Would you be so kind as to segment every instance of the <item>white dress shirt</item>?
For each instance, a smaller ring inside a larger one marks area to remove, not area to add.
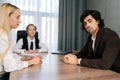
[[[12,52],[24,54],[25,49],[22,49],[23,43],[23,39],[19,39],[21,40],[17,40],[19,41],[14,45],[12,49],[14,51]],[[40,49],[36,49],[40,51],[38,52],[48,52],[48,48],[41,42],[43,41],[40,41],[39,44]],[[35,37],[32,41],[29,37],[27,37],[28,43],[28,47],[30,50],[30,43],[33,42],[33,50],[35,50]]]
[[[23,68],[28,67],[28,62],[26,61],[21,61],[20,56],[16,54],[13,54],[11,48],[8,50],[8,52],[5,57],[3,61],[2,62],[0,58],[0,72],[4,71],[8,72],[16,70],[23,69]],[[0,47],[1,45],[0,50],[0,54],[1,54],[5,51],[8,46],[8,37],[6,33],[4,31],[0,37]]]
[[[96,37],[94,37],[92,36],[91,38],[93,42],[92,43],[92,48],[94,51],[95,41]]]

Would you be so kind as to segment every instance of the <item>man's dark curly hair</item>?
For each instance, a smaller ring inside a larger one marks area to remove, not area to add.
[[[95,10],[85,10],[81,16],[80,15],[80,20],[82,24],[82,26],[81,24],[82,29],[86,29],[85,28],[83,20],[89,15],[91,15],[94,19],[99,21],[99,28],[103,28],[104,26],[104,21],[101,17],[101,15],[99,11]]]

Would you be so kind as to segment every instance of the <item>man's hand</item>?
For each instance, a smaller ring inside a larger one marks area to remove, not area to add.
[[[64,56],[64,62],[70,64],[78,64],[79,63],[77,57],[74,55],[72,54],[68,54]]]

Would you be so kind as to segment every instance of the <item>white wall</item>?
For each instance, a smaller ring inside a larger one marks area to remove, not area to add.
[[[104,19],[105,25],[105,26],[110,28],[118,33],[119,37],[120,35],[120,0],[87,0],[87,8],[90,9],[95,9],[101,12],[102,18]]]

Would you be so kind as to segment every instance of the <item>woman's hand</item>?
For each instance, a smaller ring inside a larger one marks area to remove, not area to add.
[[[28,64],[29,66],[38,64],[42,64],[42,57],[40,56],[35,56],[37,57],[33,57],[30,61],[29,59]]]
[[[27,61],[32,59],[34,57],[28,56],[22,56],[21,59],[23,61]]]

